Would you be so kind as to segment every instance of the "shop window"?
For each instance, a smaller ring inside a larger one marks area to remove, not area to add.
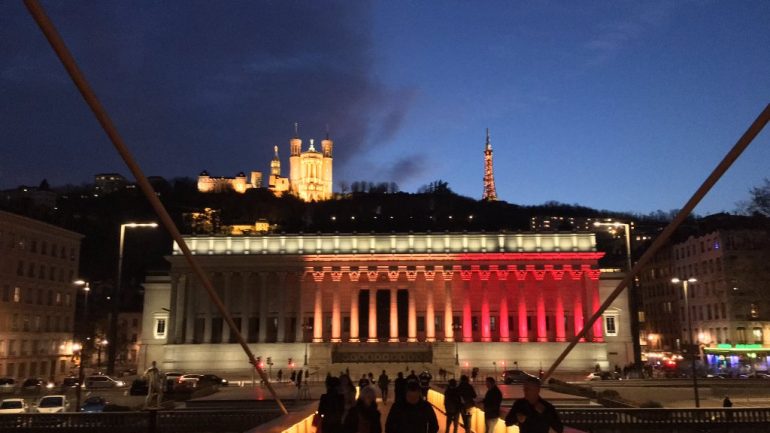
[[[157,339],[161,339],[166,337],[166,318],[156,318],[155,320],[154,333],[154,337]]]
[[[617,316],[606,316],[604,319],[604,324],[605,324],[604,328],[606,336],[617,336]]]

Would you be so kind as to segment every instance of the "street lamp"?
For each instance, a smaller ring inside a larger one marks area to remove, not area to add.
[[[692,315],[689,308],[688,291],[689,283],[694,283],[698,281],[694,278],[685,278],[687,279],[672,278],[671,282],[674,284],[682,284],[684,297],[685,314],[687,318],[688,330],[688,339],[690,343],[690,348],[693,383],[695,404],[696,409],[700,407],[697,377],[696,366],[696,350],[693,350],[693,347],[697,347],[694,343],[692,327]]]
[[[117,341],[118,306],[120,299],[121,284],[125,234],[126,228],[155,228],[159,226],[156,222],[144,223],[140,223],[133,222],[120,224],[119,246],[119,251],[117,275],[117,279],[115,283],[112,299],[110,323],[109,328],[109,339],[113,341],[112,345],[108,346],[108,359],[107,374],[114,374],[117,344],[113,344]]]
[[[641,352],[638,305],[636,293],[636,284],[634,279],[628,287],[628,298],[631,320],[630,320],[632,339],[634,362],[637,366],[641,366]],[[618,228],[623,227],[625,235],[626,259],[627,272],[630,274],[633,268],[633,262],[631,248],[631,225],[628,223],[623,223],[618,221],[608,222],[601,222],[597,221],[592,224],[596,227],[605,226]]]
[[[455,346],[455,365],[459,367],[459,360],[458,339],[457,334],[462,328],[462,324],[458,323],[453,323],[452,326],[453,333]]]
[[[311,331],[313,327],[312,325],[308,323],[304,323],[302,326],[303,331],[303,339],[305,343],[304,359],[304,363],[303,366],[307,366],[308,364],[308,343],[307,339],[308,339],[307,333]]]
[[[72,343],[72,350],[73,354],[78,353],[79,360],[78,364],[78,378],[76,392],[76,411],[80,411],[81,403],[82,386],[84,379],[84,374],[83,367],[84,358],[83,354],[84,350],[84,346],[79,343]]]

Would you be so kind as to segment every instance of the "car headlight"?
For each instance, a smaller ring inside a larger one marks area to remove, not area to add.
[[[116,385],[119,387],[121,387],[125,386],[125,382],[121,381],[117,381]]]
[[[47,389],[51,389],[55,387],[54,383],[49,383],[51,382],[47,383],[46,387]]]

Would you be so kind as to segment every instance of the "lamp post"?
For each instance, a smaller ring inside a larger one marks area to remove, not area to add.
[[[641,347],[640,338],[639,311],[636,292],[637,290],[635,280],[630,283],[627,288],[628,294],[629,312],[631,317],[630,323],[634,362],[637,366],[641,366]],[[630,274],[633,268],[633,262],[631,248],[631,225],[628,223],[624,223],[616,221],[610,222],[597,222],[593,222],[595,227],[605,226],[618,228],[623,227],[625,235],[626,263],[627,271]]]
[[[303,339],[305,342],[304,361],[303,366],[307,366],[308,364],[308,350],[307,333],[312,330],[313,326],[308,323],[306,323],[302,325],[303,333]]]
[[[692,328],[692,315],[689,308],[688,291],[689,283],[694,283],[698,281],[694,278],[685,278],[687,279],[672,278],[671,282],[674,284],[682,284],[684,297],[685,314],[687,318],[688,330],[688,339],[690,343],[690,347],[689,351],[691,356],[691,363],[695,404],[696,409],[700,407],[696,366],[696,351],[692,348],[696,346],[694,343]]]
[[[82,389],[84,377],[83,364],[84,358],[83,354],[84,350],[84,346],[79,343],[73,343],[72,348],[73,354],[78,353],[79,360],[78,365],[78,380],[76,386],[76,411],[80,412],[81,402]]]
[[[111,313],[109,328],[109,340],[113,341],[113,344],[109,346],[107,352],[108,357],[107,374],[114,374],[117,343],[117,327],[118,319],[117,317],[119,309],[122,273],[125,233],[126,228],[155,228],[159,226],[156,222],[146,223],[138,223],[133,222],[120,224],[119,246],[119,254],[118,261],[117,276],[112,297]]]
[[[457,335],[458,331],[462,329],[462,324],[457,323],[453,323],[452,325],[455,347],[455,365],[459,367],[459,357],[458,340]]]
[[[97,350],[97,371],[101,371],[101,354],[103,347],[107,346],[108,344],[108,340],[99,338],[100,339],[96,339],[95,343]]]

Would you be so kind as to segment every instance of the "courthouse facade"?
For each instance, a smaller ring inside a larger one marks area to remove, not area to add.
[[[245,338],[257,356],[270,357],[277,368],[286,368],[291,358],[296,365],[338,372],[347,364],[390,363],[445,369],[513,365],[531,369],[545,367],[556,357],[614,287],[613,281],[603,278],[597,262],[604,254],[596,251],[594,233],[411,233],[407,234],[343,234],[186,237],[186,241],[206,271]],[[249,369],[242,351],[175,245],[169,276],[147,278],[141,357],[145,364],[157,359],[165,369],[195,370],[204,368],[225,371]],[[630,338],[626,305],[621,297],[594,326],[563,365],[570,370],[589,370],[599,363],[604,369],[629,362]]]

